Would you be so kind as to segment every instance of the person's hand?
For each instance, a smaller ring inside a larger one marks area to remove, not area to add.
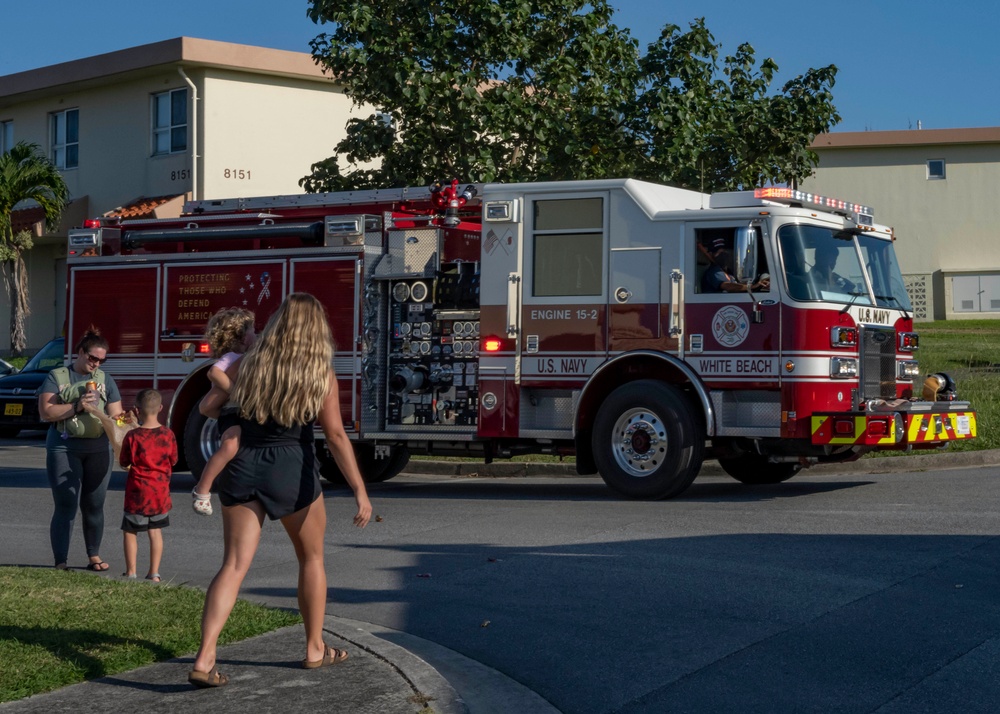
[[[133,408],[133,410],[127,410],[123,411],[116,416],[115,419],[119,426],[137,424],[138,422],[138,412],[137,408]]]
[[[81,410],[89,413],[93,413],[99,410],[99,393],[95,390],[89,390],[80,397],[80,404]]]
[[[358,510],[353,520],[354,525],[360,528],[364,528],[369,523],[372,513],[372,507],[366,495],[362,494],[356,496]]]

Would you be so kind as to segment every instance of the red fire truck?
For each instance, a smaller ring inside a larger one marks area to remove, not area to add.
[[[575,455],[580,474],[598,473],[618,493],[641,498],[674,497],[690,485],[708,454],[736,479],[747,484],[780,483],[811,464],[851,460],[871,450],[929,449],[976,436],[976,416],[946,375],[919,376],[911,307],[896,258],[892,230],[876,224],[868,207],[781,187],[709,195],[630,179],[461,186],[457,181],[418,188],[188,202],[180,219],[94,220],[69,234],[68,334],[77,335],[93,321],[111,341],[107,368],[120,384],[126,404],[141,387],[154,386],[164,393],[186,464],[197,474],[217,443],[215,425],[197,412],[211,361],[202,338],[207,319],[218,309],[236,305],[254,310],[259,329],[287,293],[311,292],[325,303],[337,347],[335,363],[344,418],[367,480],[382,481],[401,471],[411,453],[499,458],[528,453]]]

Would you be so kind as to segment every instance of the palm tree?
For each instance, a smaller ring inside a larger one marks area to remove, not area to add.
[[[21,201],[32,201],[42,208],[46,223],[51,231],[58,225],[62,211],[68,199],[69,192],[61,173],[46,157],[38,145],[20,141],[7,152],[0,155],[0,262],[3,266],[4,283],[10,303],[10,334],[11,350],[15,356],[20,355],[26,345],[25,319],[29,313],[27,270],[23,255],[33,244],[29,231],[13,232],[12,211]]]

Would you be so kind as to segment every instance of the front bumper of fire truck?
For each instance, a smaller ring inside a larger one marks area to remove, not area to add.
[[[968,402],[930,402],[894,400],[869,404],[865,412],[836,412],[814,413],[811,418],[811,438],[814,445],[847,445],[868,446],[886,449],[923,449],[940,447],[952,442],[975,438],[977,434],[977,415]]]

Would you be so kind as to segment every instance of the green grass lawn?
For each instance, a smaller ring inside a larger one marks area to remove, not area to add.
[[[191,588],[161,584],[119,581],[86,573],[42,568],[0,567],[0,702],[11,701],[83,681],[106,676],[195,652],[200,643],[200,620],[205,592]],[[298,614],[238,601],[220,639],[220,644],[231,643],[302,621]]]

